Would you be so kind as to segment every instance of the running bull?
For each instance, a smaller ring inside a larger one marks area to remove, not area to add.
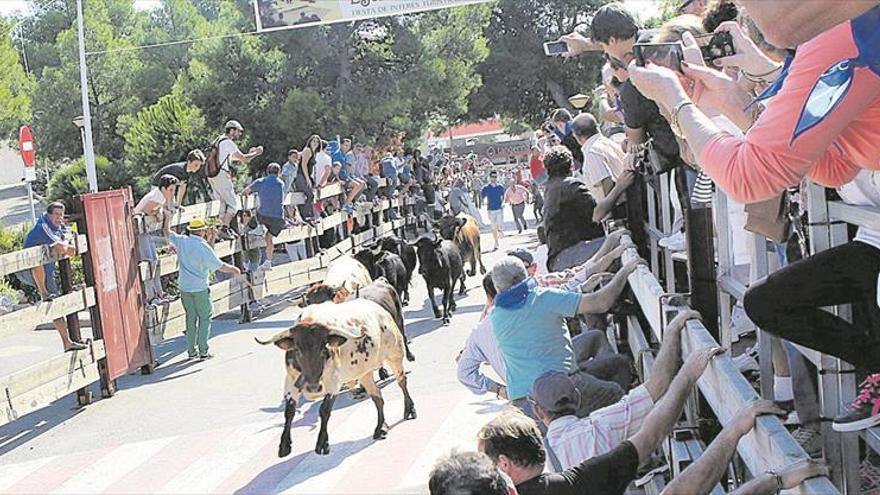
[[[465,215],[458,217],[448,214],[433,224],[439,231],[442,238],[453,241],[458,248],[464,261],[470,261],[470,269],[467,274],[473,277],[476,273],[477,265],[479,265],[480,273],[485,275],[486,269],[482,263],[481,254],[481,249],[480,228],[475,218]]]
[[[344,383],[356,380],[365,388],[377,408],[378,422],[373,434],[373,439],[385,439],[388,430],[384,414],[384,401],[380,390],[373,379],[373,372],[384,362],[390,367],[404,395],[404,420],[416,419],[415,407],[407,387],[407,379],[403,365],[405,351],[404,340],[392,315],[375,303],[362,298],[339,304],[327,302],[305,308],[299,322],[291,328],[277,334],[267,341],[254,340],[263,345],[273,344],[285,351],[286,374],[285,395],[285,420],[279,448],[279,457],[285,457],[291,453],[291,426],[300,394],[310,400],[323,399],[320,409],[321,424],[315,450],[319,455],[326,455],[330,452],[327,428],[335,399]]]

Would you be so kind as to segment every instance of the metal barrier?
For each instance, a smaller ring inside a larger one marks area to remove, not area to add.
[[[715,219],[718,245],[717,254],[711,247],[711,241],[700,250],[691,243],[691,255],[701,259],[690,259],[660,247],[657,240],[672,233],[672,214],[669,183],[662,179],[646,185],[647,215],[645,229],[647,235],[650,269],[641,266],[629,278],[630,285],[649,325],[647,340],[635,318],[628,318],[629,343],[638,366],[647,373],[653,361],[648,340],[661,341],[664,326],[683,307],[668,304],[668,295],[676,291],[676,261],[685,261],[690,278],[685,284],[695,291],[692,268],[696,264],[704,268],[717,262],[718,305],[694,297],[696,309],[703,310],[702,305],[709,305],[709,319],[717,311],[720,323],[718,334],[706,328],[715,322],[688,321],[688,331],[683,334],[683,353],[718,345],[719,340],[728,350],[730,345],[730,311],[734,300],[741,300],[750,282],[763,274],[760,268],[744,278],[733,262],[727,225],[728,216],[726,199],[721,191],[716,194]],[[738,456],[753,475],[771,469],[777,469],[808,456],[776,417],[760,417],[754,429],[738,443]],[[698,383],[699,392],[721,424],[727,424],[738,410],[748,401],[759,396],[731,360],[729,352],[713,360]],[[823,431],[835,484],[827,478],[809,479],[793,493],[817,494],[856,493],[858,489],[858,473],[853,474],[853,467],[857,468],[858,450],[846,436],[831,432],[827,426]],[[819,368],[830,372],[820,375],[820,392],[824,398],[822,408],[823,416],[836,414],[842,398],[841,390],[847,388],[852,391],[852,375],[838,372],[847,368],[844,362],[810,351]],[[770,346],[765,333],[758,331],[761,348],[761,395],[772,399],[772,378]],[[761,238],[755,241],[759,255],[753,264],[767,270],[766,240]],[[685,441],[676,447],[681,455],[669,457],[690,459],[699,454],[698,443],[691,450]],[[700,222],[685,222],[691,227],[705,228],[705,218],[712,218],[711,211],[698,213],[704,217]],[[638,254],[633,249],[624,255],[624,262]],[[876,438],[875,445],[880,446],[880,436],[870,432],[864,436]],[[873,220],[875,228],[880,228],[879,216]],[[843,208],[832,203],[831,209],[838,212]],[[864,208],[859,208],[857,213],[864,215]],[[696,414],[691,409],[689,418]]]
[[[22,370],[0,377],[0,395],[3,405],[0,409],[0,426],[45,406],[69,393],[76,393],[80,404],[85,405],[91,401],[91,395],[85,387],[100,379],[99,362],[105,358],[104,342],[100,340],[93,340],[85,350],[62,353]],[[8,275],[57,261],[62,283],[62,295],[50,301],[45,301],[0,316],[0,339],[34,330],[38,326],[65,317],[71,338],[77,340],[81,339],[78,314],[96,305],[94,287],[74,288],[71,283],[72,275],[69,257],[59,257],[51,254],[49,246],[38,246],[0,255],[0,276]],[[76,235],[77,256],[87,253],[88,248],[85,236]]]

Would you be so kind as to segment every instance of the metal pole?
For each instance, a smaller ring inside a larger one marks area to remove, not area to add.
[[[84,159],[89,188],[91,192],[97,192],[98,190],[92,132],[91,123],[90,106],[88,95],[87,68],[85,54],[84,25],[83,17],[82,0],[77,0],[77,17],[79,49],[79,57],[81,88],[84,138]]]
[[[32,221],[35,225],[36,221],[36,217],[34,200],[33,193],[32,185],[30,181],[25,182],[27,186],[28,198],[32,217]]]

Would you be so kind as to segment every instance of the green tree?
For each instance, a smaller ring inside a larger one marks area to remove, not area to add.
[[[589,93],[598,83],[600,69],[603,61],[600,53],[586,54],[571,59],[545,56],[542,44],[572,31],[576,26],[587,22],[591,13],[609,0],[500,0],[493,10],[490,21],[484,32],[488,41],[490,56],[476,68],[484,83],[470,98],[470,117],[483,118],[499,114],[503,116],[522,119],[533,126],[539,125],[554,107],[571,108],[566,98],[577,93]]]
[[[87,193],[89,189],[85,169],[84,160],[80,157],[56,171],[49,182],[47,193],[48,199],[62,201],[69,209],[73,197],[79,194]],[[115,189],[128,186],[131,181],[131,177],[127,172],[125,168],[112,163],[106,156],[96,156],[96,170],[98,186],[101,190]]]
[[[145,193],[149,186],[149,180],[158,168],[166,164],[183,160],[187,152],[193,149],[204,148],[210,138],[204,117],[199,109],[188,102],[178,93],[173,93],[163,97],[156,103],[139,111],[136,115],[120,116],[119,126],[125,140],[125,165],[129,174],[136,179],[134,184],[136,196]]]
[[[145,14],[134,12],[131,0],[90,0],[84,12],[84,21],[86,25],[86,46],[89,51],[114,50],[109,53],[99,53],[88,57],[88,78],[95,152],[116,159],[121,158],[124,143],[116,128],[119,116],[136,111],[142,105],[137,91],[137,75],[143,67],[133,43],[126,35],[137,23],[136,16]],[[47,156],[58,159],[76,155],[72,151],[81,149],[80,137],[71,120],[82,113],[80,102],[78,44],[76,29],[72,27],[58,34],[57,42],[60,65],[43,67],[39,85],[33,98],[35,133],[39,141],[38,146]]]
[[[0,33],[5,33],[0,41],[0,64],[4,69],[0,74],[0,141],[7,138],[12,139],[20,125],[29,122],[31,115],[31,93],[33,89],[33,81],[25,72],[20,60],[19,54],[9,33],[12,24],[0,18]]]

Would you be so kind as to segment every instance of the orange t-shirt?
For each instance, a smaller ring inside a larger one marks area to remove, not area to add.
[[[861,168],[880,169],[880,77],[867,67],[855,67],[851,85],[834,109],[817,124],[795,137],[794,131],[816,82],[833,65],[859,56],[852,29],[852,21],[847,21],[799,46],[781,90],[770,102],[755,124],[743,138],[720,133],[702,149],[700,163],[706,173],[735,201],[750,203],[771,199],[788,187],[799,183],[804,176],[826,187],[838,187],[852,180]]]

